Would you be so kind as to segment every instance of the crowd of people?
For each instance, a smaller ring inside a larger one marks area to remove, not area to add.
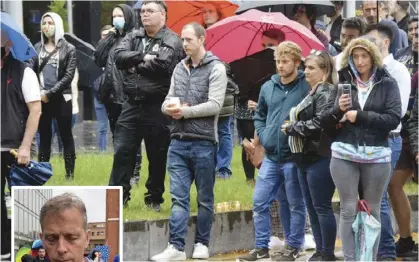
[[[216,179],[228,179],[232,176],[233,128],[235,119],[240,137],[259,141],[266,153],[257,176],[254,167],[243,148],[242,161],[246,182],[253,187],[253,219],[255,230],[255,247],[248,254],[238,257],[239,261],[253,261],[271,257],[279,261],[295,261],[304,249],[306,231],[313,233],[316,251],[309,261],[335,261],[335,245],[337,226],[332,207],[332,197],[337,188],[341,206],[339,227],[345,261],[354,261],[356,250],[352,225],[356,217],[358,198],[366,200],[371,208],[371,215],[381,223],[381,233],[373,249],[373,259],[394,261],[398,257],[417,257],[418,248],[411,236],[409,202],[403,190],[404,184],[417,174],[418,148],[417,144],[418,18],[407,13],[408,2],[399,1],[376,2],[367,0],[362,3],[363,17],[342,18],[343,1],[334,1],[335,13],[329,14],[330,22],[322,30],[317,26],[315,5],[294,5],[294,20],[307,27],[324,46],[324,50],[313,50],[304,58],[300,46],[285,39],[284,33],[275,29],[263,31],[261,49],[273,49],[277,72],[261,86],[248,88],[249,92],[241,92],[229,65],[205,48],[206,29],[223,18],[215,4],[208,4],[202,13],[202,20],[185,25],[179,36],[165,25],[170,11],[164,1],[143,1],[140,8],[141,28],[135,29],[134,10],[126,4],[115,5],[112,14],[112,25],[103,26],[94,56],[95,61],[104,71],[95,83],[94,95],[98,124],[100,150],[106,151],[106,130],[109,121],[115,154],[108,184],[122,186],[124,206],[129,206],[131,186],[139,181],[143,140],[149,165],[144,200],[148,207],[159,213],[163,200],[166,169],[170,180],[171,209],[169,244],[163,252],[153,256],[152,260],[185,260],[185,240],[190,214],[190,189],[194,180],[197,190],[198,214],[193,259],[209,258],[209,244],[214,204],[214,187]],[[48,162],[51,154],[52,120],[56,120],[62,143],[67,179],[73,179],[76,156],[72,128],[73,123],[72,82],[76,73],[75,47],[63,38],[64,29],[61,17],[54,13],[45,13],[41,20],[42,40],[35,46],[38,56],[24,64],[10,56],[10,41],[2,34],[2,85],[14,89],[2,88],[2,105],[16,110],[2,110],[2,121],[9,121],[9,125],[2,125],[2,197],[9,164],[14,160],[7,151],[18,147],[18,163],[27,164],[35,132],[39,131],[38,161]],[[279,214],[286,248],[278,253],[269,253],[272,213]],[[395,244],[391,221],[389,198],[399,229],[400,238]],[[2,243],[2,254],[11,248],[4,236]]]

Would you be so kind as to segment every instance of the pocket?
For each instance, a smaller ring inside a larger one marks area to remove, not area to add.
[[[263,132],[261,138],[260,136],[260,141],[266,152],[273,153],[275,152],[277,147],[278,141],[278,129],[277,125],[268,125]]]

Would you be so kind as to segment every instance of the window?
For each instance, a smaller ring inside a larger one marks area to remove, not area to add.
[[[95,236],[95,232],[92,232],[92,236]]]

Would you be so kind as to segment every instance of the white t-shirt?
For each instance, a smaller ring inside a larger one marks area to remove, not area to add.
[[[35,73],[31,68],[27,67],[26,67],[24,71],[24,73],[22,83],[22,92],[24,97],[25,103],[28,103],[41,100],[40,88],[39,84],[38,79]]]
[[[39,82],[37,77],[35,73],[31,68],[27,67],[26,67],[24,71],[24,73],[22,81],[22,92],[24,97],[25,103],[35,102],[36,101],[40,101],[41,99]],[[10,148],[1,148],[0,152],[1,151],[9,151],[12,149]]]

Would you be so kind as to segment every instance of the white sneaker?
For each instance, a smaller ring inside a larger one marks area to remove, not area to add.
[[[282,250],[285,246],[285,242],[281,240],[281,239],[275,236],[271,236],[270,239],[269,245],[268,245],[270,250]]]
[[[184,251],[180,251],[176,249],[173,245],[169,244],[168,243],[168,247],[161,253],[156,255],[151,258],[152,261],[182,261],[186,260],[186,254]]]
[[[311,250],[316,249],[316,246],[313,235],[310,234],[306,234],[305,236],[304,249],[307,250]]]
[[[194,249],[192,257],[194,259],[208,259],[209,257],[209,252],[208,247],[200,243],[196,243],[194,246]]]

